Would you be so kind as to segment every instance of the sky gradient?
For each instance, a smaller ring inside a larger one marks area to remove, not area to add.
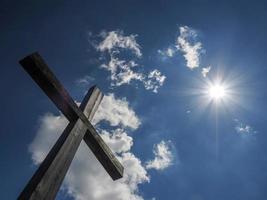
[[[106,199],[157,200],[171,200],[175,199],[188,200],[264,200],[267,196],[267,164],[266,107],[267,39],[267,3],[263,1],[170,1],[166,0],[154,1],[92,1],[79,0],[73,1],[0,1],[0,17],[1,21],[0,44],[1,65],[0,82],[1,97],[0,156],[0,185],[1,199],[15,199],[19,194],[46,154],[68,122],[54,105],[21,67],[17,61],[37,50],[76,102],[80,103],[89,87],[96,84],[106,95],[93,122],[104,139],[116,154],[125,167],[125,177],[119,181],[113,182],[103,169],[87,147],[82,143],[77,153],[57,198],[61,200],[102,200]],[[225,96],[217,101],[209,95],[210,88],[217,83],[225,88]]]

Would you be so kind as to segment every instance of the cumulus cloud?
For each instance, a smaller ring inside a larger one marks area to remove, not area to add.
[[[205,78],[211,69],[211,66],[207,66],[209,67],[204,68],[203,67],[201,72],[203,77]]]
[[[139,118],[138,118],[133,110],[129,105],[128,101],[124,98],[120,99],[116,98],[113,93],[108,94],[104,96],[104,97],[94,117],[93,122],[94,124],[98,123],[103,120],[109,122],[111,126],[117,126],[121,125],[123,127],[129,127],[133,129],[137,129],[141,123]]]
[[[193,69],[199,67],[200,59],[200,57],[199,59],[202,47],[202,46],[201,42],[196,42],[196,35],[197,37],[196,31],[192,29],[187,26],[184,26],[179,28],[180,34],[176,42],[176,48],[182,52],[187,63],[187,67],[191,69]]]
[[[107,142],[109,146],[114,152],[119,153],[126,152],[130,150],[132,145],[133,145],[133,141],[132,137],[128,136],[126,132],[121,128],[116,128],[118,129],[113,130],[110,132],[109,132],[105,130],[100,130],[102,138]]]
[[[53,145],[58,138],[63,129],[63,127],[66,127],[68,122],[66,118],[62,115],[56,116],[50,113],[46,113],[46,114],[39,118],[39,127],[36,135],[29,147],[29,150],[32,155],[32,159],[34,163],[35,164],[39,164],[45,157],[48,151]]]
[[[157,94],[158,88],[162,86],[166,77],[161,74],[158,70],[153,70],[147,74],[142,72],[141,67],[136,60],[141,58],[142,54],[140,45],[137,43],[136,39],[137,35],[124,35],[123,31],[111,31],[109,32],[103,32],[100,34],[101,42],[94,41],[93,45],[97,50],[103,54],[102,56],[104,61],[99,67],[109,71],[110,73],[111,87],[117,87],[123,85],[130,85],[133,81],[137,81],[142,82],[146,90],[151,90]],[[122,52],[129,50],[133,55],[126,54]],[[169,50],[167,54],[171,54],[171,50]],[[108,53],[108,57],[107,55],[103,53]]]
[[[173,155],[170,149],[170,142],[161,141],[159,144],[154,145],[154,149],[153,152],[155,156],[155,158],[154,159],[147,162],[146,165],[146,169],[151,169],[162,170],[168,167],[172,164],[173,159]]]
[[[78,150],[67,174],[64,180],[63,187],[66,192],[76,200],[103,200],[107,199],[114,200],[123,200],[127,199],[132,200],[143,200],[142,196],[138,192],[138,185],[142,183],[149,182],[149,178],[146,170],[142,165],[141,161],[130,151],[133,144],[133,140],[122,127],[138,128],[140,121],[125,99],[116,99],[112,93],[104,97],[104,101],[100,105],[100,110],[95,115],[96,120],[93,123],[98,123],[103,120],[105,120],[109,122],[111,126],[116,125],[121,125],[121,127],[111,130],[107,130],[99,129],[100,135],[116,155],[119,160],[123,165],[125,169],[123,178],[114,182],[109,176],[90,150],[84,142],[82,142]],[[62,132],[68,122],[63,115],[55,115],[48,113],[41,117],[39,121],[39,125],[37,133],[32,143],[30,144],[29,149],[32,155],[32,159],[35,164],[39,164],[44,158],[50,149]],[[108,112],[105,109],[108,103],[111,108]],[[103,117],[103,111],[105,110],[107,117]],[[111,103],[116,104],[113,107]]]
[[[66,177],[64,185],[68,192],[71,196],[78,200],[104,200],[108,199],[113,200],[123,200],[127,199],[134,200],[139,200],[143,199],[138,193],[138,185],[145,182],[149,182],[149,178],[146,171],[142,165],[140,160],[133,154],[128,150],[124,143],[122,143],[120,138],[114,137],[111,132],[108,138],[104,136],[103,138],[115,153],[117,149],[120,152],[124,152],[116,156],[125,168],[123,178],[116,181],[113,181],[105,171],[101,165],[88,148],[83,141],[80,147]]]

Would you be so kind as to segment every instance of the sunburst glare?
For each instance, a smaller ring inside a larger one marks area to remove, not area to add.
[[[207,108],[212,110],[218,107],[222,111],[224,110],[230,112],[231,114],[232,108],[236,108],[240,106],[245,107],[243,99],[241,98],[244,91],[244,87],[242,87],[243,80],[234,73],[227,74],[222,72],[214,74],[210,74],[210,76],[203,79],[194,79],[196,80],[191,82],[195,85],[189,89],[187,87],[186,95],[194,97],[192,101],[191,109],[197,108],[199,114],[204,113]]]
[[[210,98],[215,100],[219,100],[224,98],[226,94],[226,91],[224,86],[219,84],[214,84],[216,85],[211,85],[209,88],[209,92],[208,90]]]

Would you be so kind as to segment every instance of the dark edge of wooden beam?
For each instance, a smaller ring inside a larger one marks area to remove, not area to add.
[[[17,199],[20,200],[28,200],[32,199],[32,198],[37,200],[37,199],[32,197],[37,189],[39,184],[42,180],[44,176],[54,160],[55,160],[56,156],[67,139],[67,138],[69,135],[69,133],[74,126],[75,125],[75,121],[71,122],[70,122],[65,129],[52,148],[49,152],[46,157],[35,172]],[[60,184],[59,187],[54,189],[58,191]]]
[[[117,159],[103,140],[100,135],[96,133],[94,135],[93,133],[88,130],[86,134],[84,136],[84,140],[98,160],[102,165],[113,180],[118,180],[116,179],[122,178],[124,169],[120,162]],[[99,89],[94,86],[93,88],[98,92],[99,92],[98,98],[94,101],[96,105],[92,106],[92,110],[90,110],[89,121],[91,121],[99,105],[102,100],[103,96]],[[80,106],[80,107],[83,111],[83,102]],[[86,101],[88,94],[84,99],[86,103]],[[95,129],[93,132],[94,133]]]
[[[79,117],[87,126],[88,130],[85,135],[84,139],[87,144],[95,154],[97,158],[110,175],[114,181],[115,180],[123,176],[123,167],[103,140],[92,125],[87,118],[74,102],[68,93],[58,80],[38,53],[36,52],[26,57],[19,62],[23,67],[26,70],[39,86],[56,105],[62,112],[70,121],[77,120]]]
[[[92,105],[90,110],[86,112],[90,112],[89,113],[88,117],[87,114],[84,113],[88,119],[90,121],[91,121],[95,114],[102,100],[104,95],[102,93],[96,85],[95,85],[91,87],[85,96],[82,102],[79,107],[82,110],[84,110],[87,103],[91,97],[92,93],[95,93],[96,95],[96,97],[92,103],[94,104]]]
[[[91,134],[92,131],[88,130],[84,137],[84,140],[90,148],[94,154],[95,156],[105,169],[106,171],[111,177],[114,181],[123,177],[123,174],[124,168],[122,165],[111,151],[104,141],[103,140],[100,135]]]
[[[70,96],[66,90],[52,72],[47,65],[40,55],[36,52],[26,57],[19,61],[19,62],[27,72],[38,85],[54,103],[61,111],[66,117],[66,118],[70,121],[76,120],[78,118],[77,113],[78,107]]]
[[[60,151],[62,152],[61,148],[67,148],[66,144],[71,142],[69,137],[74,137],[69,135],[76,124],[78,120],[69,123],[63,132],[49,152],[32,177],[26,186],[21,193],[18,198],[20,200],[24,200],[40,198],[41,195],[43,200],[45,198],[53,199],[59,189],[61,184],[64,179],[66,173],[77,149],[83,137],[78,139],[76,143],[75,148],[69,147],[73,150],[63,155],[67,158],[66,163],[61,169],[57,167],[61,165],[56,161]],[[89,117],[92,112],[96,112],[94,110],[95,105],[97,108],[100,103],[96,104],[100,96],[102,100],[102,94],[96,86],[92,86],[88,91],[79,108],[87,113],[85,115]],[[62,175],[57,174],[56,182],[51,183],[48,185],[46,185],[50,183],[45,182],[44,177],[53,177],[53,175],[47,176],[47,173],[50,167],[54,168],[52,171],[58,170]],[[38,193],[39,188],[40,184],[45,184],[45,187],[52,187],[53,184],[53,189],[48,192],[44,193]],[[86,134],[86,130],[83,134],[83,136]]]

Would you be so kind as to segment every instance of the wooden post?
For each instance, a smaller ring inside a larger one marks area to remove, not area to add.
[[[57,79],[38,53],[35,53],[19,61],[23,67],[70,121],[64,131],[46,157],[27,185],[18,198],[21,200],[27,199],[36,200],[47,200],[54,199],[57,193],[78,148],[82,139],[83,139],[93,152],[96,157],[107,171],[113,180],[123,177],[123,167],[103,140],[89,121],[92,119],[103,97],[103,96],[99,89],[95,86],[90,89],[79,107],[77,106],[68,93]]]

